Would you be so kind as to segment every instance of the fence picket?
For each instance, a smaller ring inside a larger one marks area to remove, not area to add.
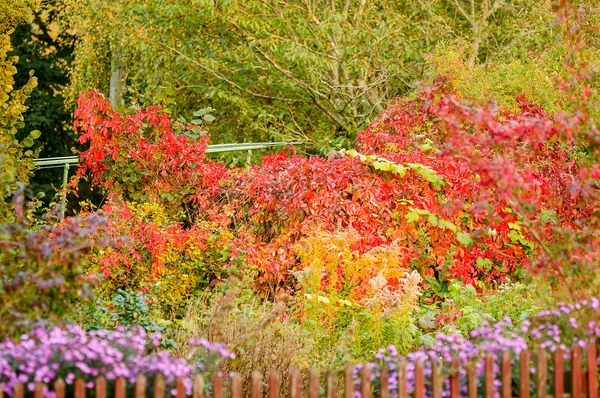
[[[581,354],[581,349],[578,345],[572,349],[572,357],[571,361],[572,371],[571,394],[572,398],[582,398],[581,380],[582,380]]]
[[[115,398],[125,398],[126,396],[126,382],[124,377],[120,377],[116,379],[115,384]]]
[[[75,398],[85,398],[86,393],[86,389],[85,384],[83,380],[79,378],[77,378],[74,385],[74,394]]]
[[[389,390],[388,373],[388,369],[385,365],[381,368],[380,375],[380,398],[389,398]]]
[[[476,363],[471,363],[468,367],[467,373],[468,381],[468,398],[477,398],[477,392],[478,388],[477,384],[477,380]]]
[[[157,373],[154,380],[154,398],[165,398],[165,382],[163,374]]]
[[[520,385],[520,395],[519,393],[520,398],[530,398],[530,379],[529,356],[529,350],[523,350],[520,355],[520,375],[519,379]]]
[[[597,368],[596,357],[597,359],[596,350],[596,344],[593,340],[588,343],[587,350],[587,361],[588,367],[587,378],[588,394],[588,398],[598,398]]]
[[[554,387],[554,398],[564,398],[564,363],[563,352],[559,347],[555,352],[555,364]]]
[[[184,380],[182,377],[178,377],[176,381],[176,398],[185,398],[186,394],[185,391]]]
[[[279,376],[276,370],[271,370],[269,376],[269,398],[279,398]]]
[[[242,396],[242,385],[241,378],[240,374],[236,372],[231,377],[231,398],[241,398]]]
[[[24,388],[23,384],[19,383],[17,383],[14,385],[13,392],[14,393],[13,396],[15,398],[24,398]]]
[[[223,380],[222,376],[218,371],[214,378],[213,385],[213,398],[222,398],[223,396]]]
[[[348,364],[345,368],[344,375],[344,398],[353,398],[354,392],[354,387],[353,374],[354,368],[352,365]]]
[[[43,398],[44,396],[44,387],[43,383],[39,382],[37,382],[35,386],[34,394],[34,398]]]
[[[318,373],[316,369],[314,368],[310,368],[308,372],[308,397],[311,398],[318,398],[319,388]]]
[[[361,398],[371,398],[371,366],[368,364],[364,364],[364,365],[361,372]]]
[[[95,383],[95,398],[106,398],[106,380],[104,376],[100,376],[96,378]],[[141,377],[145,377],[142,375],[138,376]],[[136,397],[138,396],[137,394]]]
[[[485,359],[485,398],[494,398],[495,389],[494,382],[495,378],[494,371],[494,359],[492,354],[488,352]]]
[[[56,398],[65,398],[65,383],[63,379],[59,378],[54,384],[54,390]]]
[[[262,376],[259,372],[255,370],[252,374],[251,379],[251,398],[262,398]]]
[[[290,372],[290,397],[293,398],[301,398],[301,374],[299,370],[295,368],[292,368]]]
[[[438,360],[432,363],[432,398],[442,398],[442,382],[443,384],[442,375],[441,364]]]
[[[502,398],[512,398],[512,374],[511,355],[511,351],[505,351],[502,356],[501,365],[502,390]]]
[[[423,361],[419,360],[416,364],[415,369],[415,398],[424,398],[425,393],[424,378],[424,365]]]
[[[193,383],[193,390],[192,394],[193,398],[204,398],[204,379],[202,375],[201,374],[197,374],[194,378]]]
[[[457,356],[454,356],[451,363],[450,388],[450,398],[460,398],[460,387],[459,389],[460,373],[459,360]]]
[[[538,398],[546,398],[547,394],[547,358],[546,351],[541,348],[538,352],[537,377],[538,394]]]
[[[144,398],[146,395],[146,387],[147,379],[143,374],[142,376],[141,374],[137,376],[135,383],[135,397],[138,398]]]
[[[401,398],[408,398],[407,376],[406,367],[406,363],[405,361],[401,361],[398,365],[398,397]]]
[[[327,371],[326,376],[326,398],[335,398],[336,396],[336,381],[334,373],[331,371]]]

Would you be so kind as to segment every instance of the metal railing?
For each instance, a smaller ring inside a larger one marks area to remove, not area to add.
[[[66,189],[68,182],[70,166],[71,167],[79,164],[79,156],[66,156],[64,157],[40,158],[33,161],[37,169],[59,168],[63,168],[63,179],[62,183],[63,197],[61,200],[62,208],[62,215],[64,218],[64,211],[66,207]],[[266,149],[273,147],[279,147],[293,145],[300,145],[304,143],[299,141],[292,142],[271,142],[249,143],[234,143],[209,145],[205,153],[218,153],[242,151],[246,151],[250,156],[252,150]]]

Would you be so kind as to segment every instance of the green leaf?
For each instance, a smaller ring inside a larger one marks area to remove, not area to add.
[[[405,167],[399,164],[392,164],[392,166],[391,171],[395,174],[399,175],[400,177],[404,177],[406,172],[406,171]]]
[[[508,225],[509,228],[512,229],[519,231],[523,230],[522,229],[521,224],[522,223],[518,221],[515,223],[509,222]]]
[[[212,122],[216,119],[213,115],[207,114],[205,115],[204,115],[203,119],[207,122]]]
[[[390,171],[391,169],[391,164],[386,162],[375,161],[372,165],[377,170]]]
[[[22,145],[25,147],[30,147],[34,145],[34,140],[30,137],[32,136],[28,136],[22,141]]]
[[[428,217],[428,221],[432,226],[436,226],[437,227],[439,223],[438,222],[438,216],[434,214],[430,214]]]
[[[444,219],[440,219],[439,222],[439,226],[444,229],[448,229],[456,233],[458,229],[456,225],[449,221]]]
[[[30,133],[30,137],[33,139],[36,139],[40,137],[41,136],[41,132],[38,130],[34,130]]]
[[[473,243],[473,241],[470,235],[466,233],[461,232],[457,232],[456,235],[458,242],[467,247],[471,247]]]
[[[418,211],[414,209],[413,208],[410,212],[405,215],[405,218],[408,223],[412,223],[416,222],[420,219],[420,215]]]

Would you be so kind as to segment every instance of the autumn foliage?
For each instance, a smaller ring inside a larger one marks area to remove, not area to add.
[[[135,243],[131,252],[98,253],[98,263],[104,275],[118,274],[138,263],[147,251],[151,266],[137,268],[149,285],[160,283],[161,275],[188,263],[190,242],[200,250],[221,252],[221,259],[213,259],[213,271],[198,273],[198,269],[178,269],[177,279],[195,273],[207,283],[223,277],[241,262],[255,273],[255,288],[265,296],[302,289],[297,273],[321,263],[321,289],[333,289],[359,302],[368,296],[370,280],[385,274],[392,289],[401,289],[401,278],[413,269],[420,273],[433,296],[443,293],[453,278],[477,286],[519,276],[523,268],[548,266],[549,272],[562,272],[551,263],[554,247],[574,234],[587,237],[562,255],[582,256],[599,238],[588,230],[598,222],[595,180],[600,179],[600,168],[581,159],[586,147],[580,141],[581,119],[547,115],[541,108],[519,97],[520,112],[507,112],[492,106],[470,107],[438,86],[423,91],[415,101],[395,101],[364,131],[358,133],[354,150],[333,152],[327,158],[299,156],[293,149],[265,157],[261,164],[234,170],[205,157],[207,137],[191,130],[190,126],[173,123],[156,106],[124,116],[113,111],[104,96],[92,91],[79,98],[75,121],[82,143],[90,142],[89,149],[81,153],[83,164],[79,176],[90,173],[93,182],[113,195],[107,204],[115,231],[128,232]],[[130,214],[125,200],[158,204],[168,216],[161,225]],[[351,236],[347,244],[351,250],[341,262],[334,258],[335,245],[312,251],[315,240],[337,242],[340,236]],[[206,240],[208,235],[216,231],[227,239]],[[171,263],[162,259],[166,253],[178,253]]]

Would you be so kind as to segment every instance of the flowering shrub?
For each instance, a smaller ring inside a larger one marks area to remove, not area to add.
[[[160,334],[147,335],[143,329],[86,332],[78,326],[68,326],[64,328],[51,328],[37,327],[32,332],[22,336],[20,341],[6,340],[0,343],[0,384],[4,393],[11,396],[15,383],[23,383],[29,391],[34,391],[36,382],[50,383],[62,377],[67,385],[73,384],[76,378],[82,379],[88,388],[93,388],[95,377],[104,376],[108,381],[123,377],[130,383],[135,383],[137,375],[144,375],[150,378],[158,373],[163,375],[168,386],[174,387],[176,377],[186,377],[185,384],[187,395],[191,393],[191,376],[194,372],[212,369],[220,361],[235,358],[234,354],[230,352],[221,344],[216,344],[203,340],[193,340],[188,343],[196,349],[189,356],[198,358],[195,364],[182,358],[172,358],[168,351],[150,352],[151,347],[157,347],[161,338]],[[46,390],[44,396],[52,396],[50,392]],[[149,378],[148,389],[152,386]]]
[[[432,346],[425,347],[401,357],[396,347],[390,346],[379,351],[375,357],[375,361],[369,364],[373,369],[372,381],[377,389],[381,367],[386,367],[390,370],[388,380],[392,396],[398,396],[398,363],[403,359],[406,363],[407,384],[409,392],[414,390],[416,362],[423,361],[427,395],[431,396],[431,387],[432,363],[438,361],[441,365],[445,384],[441,396],[449,396],[450,390],[448,377],[452,371],[452,358],[457,357],[461,366],[459,373],[459,385],[462,395],[467,393],[467,364],[475,364],[479,386],[483,386],[483,378],[485,369],[483,360],[486,354],[490,353],[494,359],[494,372],[497,376],[500,370],[499,361],[503,353],[507,351],[511,353],[512,368],[517,370],[520,352],[530,347],[538,347],[554,354],[558,348],[563,350],[565,359],[569,358],[569,350],[575,346],[585,347],[591,342],[600,342],[600,325],[595,321],[590,321],[584,325],[579,325],[574,313],[579,312],[583,319],[597,316],[600,300],[594,297],[575,304],[559,304],[557,309],[540,312],[529,321],[525,321],[520,328],[516,327],[509,318],[493,324],[484,323],[479,329],[472,331],[468,338],[457,334],[438,334]],[[360,378],[356,377],[365,365],[361,364],[354,368],[355,377],[358,381],[355,396],[360,397]],[[496,387],[496,397],[500,394],[501,378],[496,377],[494,382]],[[529,365],[530,373],[536,373],[533,359]],[[550,360],[548,376],[552,376],[553,364]],[[535,391],[536,386],[532,383],[531,392]],[[600,365],[600,356],[596,359]],[[553,384],[547,383],[548,388]]]

